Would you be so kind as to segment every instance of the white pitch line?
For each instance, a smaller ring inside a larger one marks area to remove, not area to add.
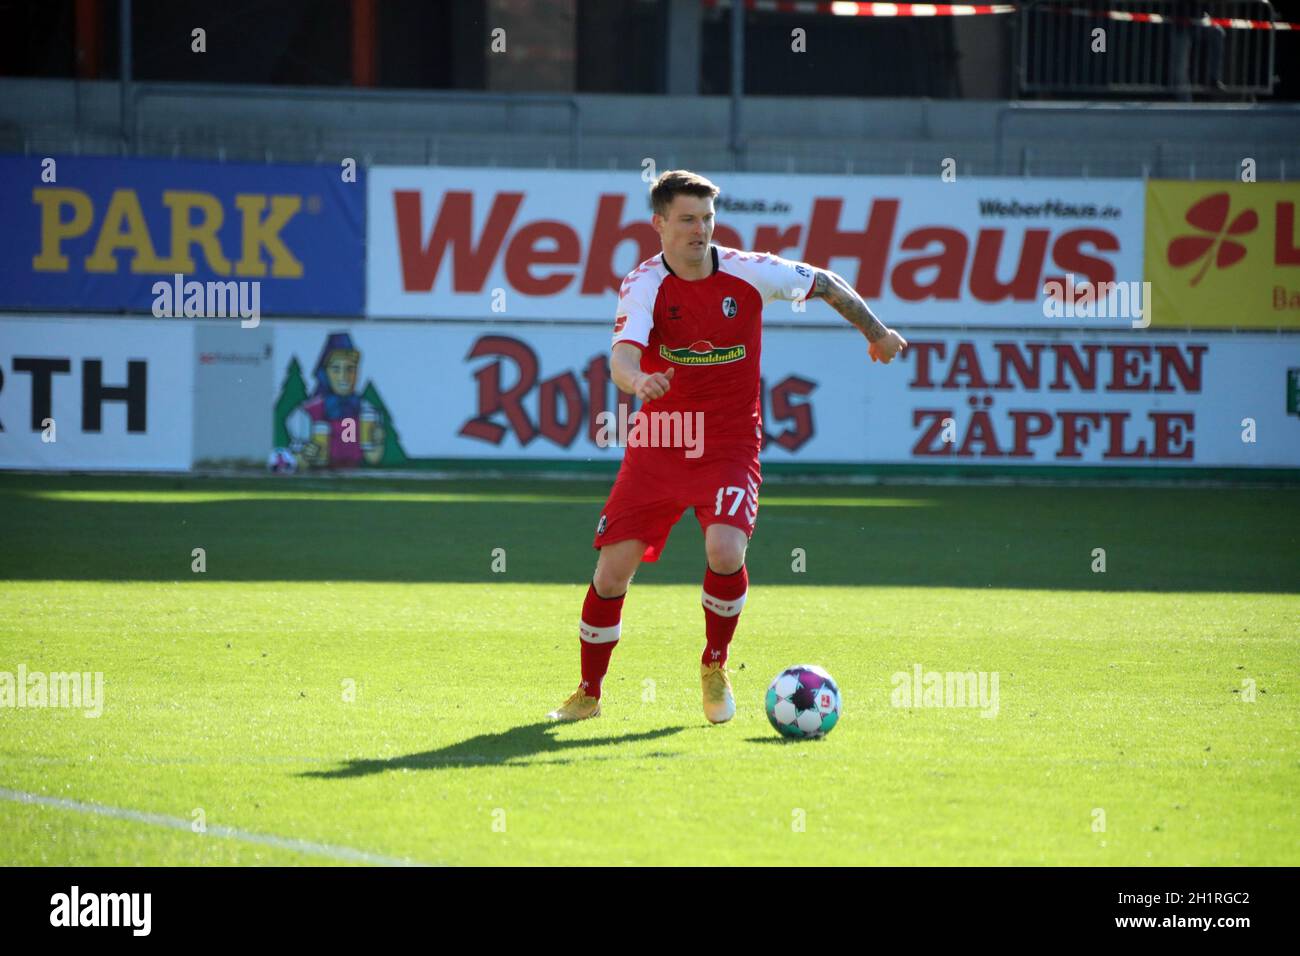
[[[371,853],[351,848],[259,833],[218,825],[209,825],[201,836],[214,836],[345,861],[387,866],[421,866],[426,864]],[[192,821],[182,818],[18,791],[0,787],[0,799],[23,804],[32,804],[191,832]]]

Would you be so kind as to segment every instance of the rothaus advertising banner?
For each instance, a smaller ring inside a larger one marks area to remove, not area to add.
[[[1146,210],[1146,271],[1153,293],[1153,325],[1200,328],[1278,328],[1300,331],[1300,221],[1296,218],[1300,200],[1300,183],[1153,181],[1148,186]]]
[[[1300,336],[1182,335],[1135,330],[1085,333],[906,330],[912,344],[905,356],[886,366],[869,362],[865,341],[856,330],[773,329],[764,334],[762,392],[766,461],[803,463],[1260,467],[1300,467]],[[478,323],[424,325],[379,322],[343,325],[310,322],[274,325],[278,389],[272,412],[275,444],[292,452],[301,468],[421,468],[449,458],[619,461],[619,441],[631,439],[635,408],[622,403],[608,372],[608,335],[602,328],[516,325],[490,328]],[[706,454],[708,434],[673,432]]]
[[[1144,185],[1138,180],[967,179],[946,182],[937,172],[931,177],[840,177],[726,173],[719,176],[715,244],[796,258],[838,272],[855,286],[887,323],[902,325],[1130,327],[1142,293]],[[625,172],[383,167],[372,169],[368,182],[367,312],[370,316],[542,320],[612,319],[622,276],[661,250],[640,170]],[[797,311],[787,302],[768,305],[767,318],[809,325],[837,318],[820,305]],[[1105,304],[1081,303],[1074,290],[1083,284]]]
[[[0,468],[46,469],[181,470],[191,467],[194,406],[194,324],[183,321],[78,319],[47,317],[0,317]]]
[[[260,315],[360,315],[364,297],[364,174],[335,167],[79,157],[0,157],[0,275],[0,307],[122,312],[195,318],[242,315],[253,324]]]

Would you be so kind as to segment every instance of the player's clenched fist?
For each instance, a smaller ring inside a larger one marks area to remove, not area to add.
[[[641,373],[635,383],[635,395],[644,402],[662,397],[671,388],[671,380],[675,370],[670,367],[663,373]]]
[[[887,364],[901,351],[909,344],[903,337],[893,330],[888,330],[887,334],[882,338],[869,344],[869,355],[873,361],[879,361]]]

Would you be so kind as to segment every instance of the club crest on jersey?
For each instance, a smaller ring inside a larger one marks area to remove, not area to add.
[[[721,306],[723,314],[727,318],[733,318],[737,314],[738,308],[736,301],[733,297],[727,296],[722,301]]]
[[[746,346],[742,344],[732,346],[716,347],[708,340],[699,340],[684,348],[670,349],[662,343],[659,347],[659,356],[670,362],[681,365],[712,365],[725,364],[742,360],[746,357]]]

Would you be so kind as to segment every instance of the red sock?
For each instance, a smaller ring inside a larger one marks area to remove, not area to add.
[[[706,647],[702,656],[702,663],[707,665],[712,663],[725,664],[729,646],[735,631],[746,598],[748,582],[747,569],[744,565],[737,571],[728,575],[721,575],[708,568],[704,580],[702,596],[706,629]]]
[[[626,593],[616,597],[602,598],[596,591],[593,583],[589,588],[584,602],[580,624],[580,634],[582,687],[589,696],[600,698],[601,686],[609,665],[611,654],[619,639],[621,626],[621,610]]]

